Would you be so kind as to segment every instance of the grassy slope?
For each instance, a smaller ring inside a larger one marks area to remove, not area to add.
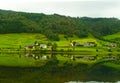
[[[81,43],[90,42],[94,42],[98,44],[99,47],[100,45],[101,44],[97,41],[99,40],[90,35],[89,37],[85,38],[78,38],[78,37],[74,35],[72,38],[68,38],[68,39],[67,41],[64,37],[64,35],[59,35],[60,41],[56,43],[58,43],[58,45],[64,45],[64,46],[69,44],[70,41],[80,42]]]
[[[105,36],[102,38],[110,40],[111,39],[120,38],[120,32],[110,35]]]
[[[21,44],[22,48],[25,46],[33,44],[35,41],[39,41],[44,42],[46,43],[50,41],[49,39],[48,39],[43,35],[36,33],[21,33],[19,34],[0,34],[0,40],[1,38],[0,44],[0,48],[19,48],[19,47]],[[72,41],[78,42],[82,43],[91,41],[92,42],[96,42],[98,46],[101,46],[101,42],[100,44],[101,41],[95,38],[91,35],[90,35],[86,38],[78,38],[78,37],[74,35],[72,38],[68,38],[68,40],[67,40],[63,37],[65,36],[61,34],[60,36],[59,34],[60,41],[51,41],[53,44],[54,42],[57,43],[58,46],[68,46],[71,40]],[[79,48],[81,47],[76,47],[75,50],[88,51],[94,51],[97,49],[93,48],[85,48],[83,47]],[[65,50],[69,49],[68,48],[64,48],[64,49]],[[58,47],[60,48],[57,49],[63,49],[63,48]]]
[[[30,34],[23,33],[19,34],[0,34],[1,42],[0,40],[0,45],[1,49],[2,47],[6,48],[4,47],[14,48],[18,48],[20,44],[21,46],[22,44],[22,48],[23,47],[27,45],[33,44],[35,40],[36,41],[43,41],[48,42],[48,40],[44,35],[38,34]],[[19,65],[24,66],[28,65],[26,66],[37,65],[35,64],[33,59],[27,59],[26,61],[26,57],[22,57],[23,61],[19,60],[19,56],[14,56],[13,54],[12,58],[7,57],[9,58],[0,57],[1,59],[1,63],[0,65],[4,64],[9,66],[11,64],[7,63],[10,62],[10,63],[14,65],[12,66],[17,66]],[[59,35],[60,39],[61,40],[57,42],[58,46],[64,46],[68,45],[70,40],[80,42],[94,41],[95,42],[99,45],[100,45],[100,44],[97,39],[93,38],[95,37],[90,36],[87,38],[81,38],[81,39],[75,36],[73,38],[69,38],[69,40],[66,40],[64,37],[64,35]],[[79,50],[82,50],[95,51],[95,48],[79,48]],[[62,60],[61,63],[62,65],[64,62],[64,61],[63,57],[59,57],[60,60]],[[67,60],[69,59],[65,59],[65,61]],[[105,64],[108,65],[109,67],[109,64]],[[51,41],[54,42],[56,41]],[[23,64],[25,65],[20,65]],[[117,65],[112,65],[115,66]],[[76,49],[78,49],[77,47]],[[7,61],[9,62],[6,62]],[[34,63],[31,63],[32,62]]]
[[[39,60],[41,59],[36,60],[32,57],[26,57],[25,54],[20,54],[22,55],[18,54],[0,54],[0,66],[12,66],[12,67],[16,66],[23,67],[35,67],[44,65],[47,61],[48,60]]]
[[[0,40],[1,38],[0,43],[0,47],[3,48],[7,48],[5,47],[10,48],[19,48],[20,44],[22,47],[28,45],[35,43],[33,42],[36,41],[47,40],[47,39],[44,35],[38,34],[30,34],[22,33],[20,34],[0,34]]]
[[[60,40],[61,41],[57,42],[58,46],[69,46],[70,41],[75,42],[83,43],[88,42],[93,42],[97,43],[98,46],[100,46],[102,45],[98,42],[99,40],[95,38],[91,35],[87,36],[89,37],[83,38],[78,38],[78,37],[74,35],[74,36],[70,38],[69,37],[67,41],[64,37],[64,35],[59,35]],[[94,51],[95,53],[96,49],[94,48],[90,48],[80,47],[82,48],[78,47],[75,47],[75,50],[84,51]],[[63,48],[59,48],[57,49],[61,49]],[[68,49],[67,47],[66,50]],[[65,51],[65,48],[64,49]],[[72,51],[72,48],[71,49]]]
[[[49,40],[43,35],[35,33],[34,34],[30,33],[29,34],[27,33],[21,33],[19,34],[0,34],[0,40],[1,38],[0,43],[0,47],[19,47],[19,45],[26,46],[24,45],[29,45],[34,43],[34,41],[44,41],[45,42]],[[75,36],[72,38],[68,38],[69,40],[66,40],[64,37],[64,35],[59,35],[60,39],[60,41],[56,42],[59,46],[67,46],[69,44],[70,40],[74,41],[78,42],[82,42],[93,41],[97,43],[99,45],[100,45],[95,38],[90,37],[86,38],[79,39],[79,38]],[[56,41],[51,41],[54,42]]]

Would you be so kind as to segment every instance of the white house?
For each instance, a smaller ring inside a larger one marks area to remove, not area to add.
[[[34,49],[36,47],[32,45],[27,46],[23,47],[27,50]]]
[[[47,45],[46,44],[40,44],[40,48],[45,48],[43,49],[47,48]]]

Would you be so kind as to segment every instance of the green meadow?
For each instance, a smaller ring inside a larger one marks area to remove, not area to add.
[[[56,43],[58,47],[57,46],[57,50],[62,50],[60,49],[67,50],[73,50],[73,49],[77,51],[82,51],[91,52],[95,52],[97,48],[98,49],[99,49],[100,52],[104,51],[102,52],[108,51],[108,49],[103,47],[102,44],[106,44],[110,42],[106,41],[105,41],[97,39],[93,36],[90,33],[88,37],[84,38],[80,38],[75,35],[72,37],[67,38],[69,39],[64,38],[64,35],[60,34],[62,35],[59,35],[60,40],[58,41],[52,41],[50,40],[44,35],[36,33],[18,33],[20,34],[14,33],[16,34],[0,34],[0,48],[4,48],[7,49],[5,48],[15,49],[13,48],[17,49],[21,47],[21,48],[25,48],[24,47],[29,45],[33,45],[35,41],[45,43],[51,42],[52,43]],[[70,48],[68,47],[70,43],[70,41],[74,42],[78,42],[82,43],[87,42],[95,42],[97,45],[97,47],[74,47],[76,48],[70,47]],[[109,36],[105,36],[107,37],[103,37],[105,38],[109,38]],[[114,34],[113,37],[115,37]]]
[[[59,35],[60,41],[52,41],[46,38],[44,35],[35,33],[20,33],[18,34],[0,34],[0,40],[1,38],[0,42],[0,44],[1,42],[0,47],[4,47],[2,48],[7,47],[19,47],[19,45],[23,46],[27,45],[31,45],[32,44],[36,41],[45,43],[48,42],[54,42],[52,43],[56,42],[58,45],[59,46],[68,46],[69,42],[72,41],[85,43],[83,42],[90,42],[88,41],[96,42],[100,47],[100,43],[97,42],[97,39],[91,37],[83,38],[79,38],[76,36],[74,36],[70,38],[69,37],[67,41],[64,37],[64,35]]]
[[[89,37],[84,38],[80,38],[74,35],[74,36],[67,39],[64,38],[64,35],[60,34],[62,35],[59,35],[60,40],[58,41],[52,41],[47,38],[44,35],[36,33],[22,33],[18,34],[0,34],[0,40],[1,38],[0,44],[0,48],[6,49],[10,48],[8,49],[12,49],[10,51],[15,48],[15,49],[19,49],[21,45],[22,49],[23,48],[28,45],[33,45],[35,41],[41,42],[44,43],[52,42],[53,43],[57,43],[58,47],[57,46],[57,50],[59,50],[63,49],[65,54],[66,50],[75,50],[75,52],[80,52],[82,54],[97,54],[96,51],[97,48],[99,50],[99,54],[104,54],[108,53],[108,50],[105,48],[103,48],[101,42],[104,43],[105,43],[105,41],[99,40],[95,38],[91,35],[87,36]],[[22,57],[22,63],[21,60],[20,60],[18,55],[16,56],[12,54],[11,53],[11,58],[10,58],[6,56],[6,58],[5,58],[4,53],[0,58],[1,60],[1,61],[0,65],[4,64],[9,66],[10,64],[7,62],[6,61],[12,62],[10,63],[14,66],[16,66],[19,64],[20,65],[25,66],[28,65],[26,66],[34,65],[34,66],[37,64],[33,64],[34,62],[34,59],[26,59],[26,57]],[[76,48],[70,47],[66,47],[69,46],[70,41],[81,42],[81,43],[88,42],[95,42],[97,45],[97,47],[74,47]],[[64,62],[66,58],[64,58],[60,56],[58,57],[62,64]],[[75,54],[73,53],[66,53],[67,55],[71,54]],[[63,47],[66,46],[65,48]],[[1,59],[3,58],[4,58],[5,59]],[[4,57],[1,57],[3,56],[4,56]],[[32,61],[33,63],[31,63]],[[44,63],[43,61],[42,63]],[[84,63],[84,60],[83,61]],[[17,62],[17,65],[16,64]]]
[[[1,38],[0,43],[0,47],[3,48],[19,48],[20,45],[23,47],[27,45],[31,45],[32,44],[36,41],[43,41],[48,39],[43,35],[39,34],[35,34],[29,33],[31,34],[26,33],[22,33],[20,34],[0,34],[0,40]]]
[[[42,60],[40,59],[36,60],[32,57],[26,57],[25,55],[9,54],[2,54],[0,57],[0,66],[3,66],[0,72],[2,72],[1,77],[5,77],[0,80],[5,83],[12,82],[21,83],[29,82],[30,83],[46,82],[46,83],[50,81],[43,81],[47,79],[51,80],[52,78],[52,82],[50,83],[53,83],[57,81],[61,82],[61,78],[63,75],[63,81],[65,81],[65,79],[64,75],[68,74],[67,75],[66,77],[71,79],[71,75],[73,80],[75,76],[76,76],[75,80],[79,80],[78,79],[78,77],[83,77],[79,79],[86,79],[87,77],[91,77],[91,76],[100,80],[101,78],[107,80],[105,79],[109,80],[112,79],[112,81],[117,80],[119,79],[120,65],[119,66],[120,61],[119,60],[119,56],[113,55],[111,56],[115,56],[118,58],[115,60],[103,60],[103,57],[105,57],[109,55],[106,53],[107,49],[103,48],[101,42],[104,43],[108,43],[108,42],[96,39],[97,38],[91,37],[83,38],[79,38],[75,36],[73,38],[69,38],[69,40],[64,39],[64,35],[59,35],[60,39],[60,41],[51,41],[44,36],[45,35],[38,34],[34,34],[30,33],[30,34],[23,33],[19,34],[8,34],[0,35],[0,38],[4,40],[0,41],[1,44],[0,45],[2,48],[19,48],[20,44],[23,47],[27,45],[31,45],[32,44],[36,41],[39,41],[45,43],[50,42],[57,43],[58,46],[68,46],[70,40],[78,42],[82,42],[91,41],[96,42],[98,45],[98,47],[92,47],[88,48],[84,47],[76,47],[75,50],[85,51],[88,55],[74,55],[77,56],[96,56],[96,54],[92,53],[95,55],[90,55],[90,52],[95,52],[97,48],[98,49],[102,55],[98,55],[97,58],[98,59],[92,60],[74,60],[76,61],[71,60],[71,54],[69,57],[65,57],[68,55],[62,55],[64,56],[58,55],[56,55],[56,57],[52,59],[52,58],[48,60]],[[64,48],[59,48],[58,48],[57,49],[59,50]],[[63,49],[66,50],[69,48],[65,48]],[[117,52],[113,52],[114,55]],[[51,79],[51,74],[53,75],[52,77]],[[113,76],[113,78],[109,78],[112,76]],[[70,49],[74,49],[72,48],[70,48]],[[104,69],[105,71],[105,72],[103,71]],[[57,78],[57,79],[54,78],[58,77]],[[5,68],[8,67],[10,68]],[[104,72],[104,76],[103,74]],[[74,73],[74,77],[73,75]],[[29,79],[28,77],[29,75]],[[37,81],[36,79],[37,77]]]
[[[105,36],[102,38],[110,40],[111,39],[120,38],[120,32],[110,35]]]

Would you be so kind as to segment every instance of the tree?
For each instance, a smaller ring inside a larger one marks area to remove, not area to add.
[[[51,49],[53,50],[51,51],[56,51],[57,47],[57,43],[55,43],[53,44]]]

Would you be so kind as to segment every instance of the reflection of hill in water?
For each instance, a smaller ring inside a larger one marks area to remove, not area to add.
[[[109,54],[103,55],[89,54],[91,55],[85,54],[87,55],[83,54],[74,54],[76,55],[68,54],[54,54],[56,53],[48,54],[34,54],[30,53],[28,54],[0,54],[0,65],[7,66],[24,66],[28,67],[27,66],[31,67],[35,66],[33,67],[39,67],[46,64],[46,63],[50,61],[54,62],[57,61],[57,64],[61,66],[64,66],[66,64],[70,64],[68,63],[75,64],[81,63],[92,64],[100,64],[104,63],[103,64],[107,62],[113,63],[117,65],[119,65],[120,63],[120,56],[118,55]]]
[[[95,54],[97,55],[93,54],[87,55],[89,54],[85,55],[87,54],[80,54],[76,55],[75,53],[75,55],[71,54],[72,55],[66,54],[62,54],[64,53],[58,54],[37,54],[29,53],[24,55],[27,57],[32,57],[38,59],[43,59],[41,58],[46,59],[53,58],[54,56],[57,57],[59,55],[61,55],[61,57],[66,58],[74,59],[73,58],[77,60],[94,60],[98,58],[99,56],[99,59],[104,60],[116,60],[120,58],[118,56],[120,55],[105,54],[107,55],[101,55]]]
[[[2,83],[2,82],[6,83],[10,82],[17,83],[63,83],[71,81],[90,81],[111,82],[119,81],[120,79],[120,70],[117,70],[113,68],[107,67],[103,65],[99,64],[100,65],[90,67],[90,66],[85,64],[81,64],[81,63],[75,66],[70,65],[72,64],[67,64],[62,67],[58,67],[56,63],[58,62],[48,62],[47,64],[41,67],[23,67],[25,68],[21,67],[0,67],[0,71],[1,75],[0,74],[1,82]]]
[[[5,54],[1,54],[0,57],[1,60],[0,61],[1,66],[0,67],[0,82],[3,83],[63,83],[71,81],[80,81],[84,82],[89,81],[111,82],[115,82],[120,80],[120,71],[119,69],[107,66],[105,66],[105,63],[114,63],[118,65],[119,65],[119,55],[110,55],[112,54],[106,55],[76,55],[58,54],[27,54],[23,55]],[[85,61],[86,62],[81,62],[81,61]],[[5,62],[3,61],[6,60]],[[44,65],[41,65],[42,64]]]

